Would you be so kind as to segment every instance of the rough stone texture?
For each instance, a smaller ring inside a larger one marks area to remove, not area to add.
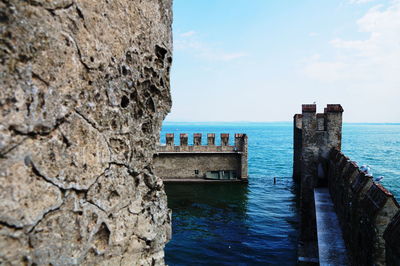
[[[302,115],[300,114],[295,114],[293,118],[293,173],[292,177],[296,182],[300,182],[301,178],[301,163],[302,141]]]
[[[134,265],[163,264],[163,247],[170,237],[170,216],[161,179],[154,175],[152,163],[162,121],[170,109],[169,71],[171,63],[172,39],[171,33],[172,11],[171,0],[119,0],[115,1],[43,0],[0,0],[0,253],[0,264],[8,265],[33,264],[69,265],[73,264]]]
[[[347,157],[337,150],[333,149],[330,155],[328,171],[329,189],[342,228],[343,234],[350,256],[352,265],[398,265],[400,261],[398,258],[398,229],[396,225],[398,222],[399,205],[393,195],[382,186],[373,182],[372,177],[366,175],[359,170],[358,166]]]
[[[304,104],[302,107],[302,115],[298,114],[294,116],[294,151],[293,178],[301,184],[300,188],[301,206],[301,229],[300,240],[303,242],[315,242],[317,237],[316,230],[314,196],[314,188],[327,181],[324,171],[326,167],[324,162],[319,159],[321,158],[326,160],[329,156],[329,151],[333,148],[341,148],[342,115],[343,109],[339,104],[328,104],[323,114],[316,114],[316,104]]]
[[[384,238],[386,242],[386,254],[387,264],[390,265],[399,265],[400,263],[400,210],[399,210],[386,229],[384,233]]]
[[[321,186],[325,186],[327,181],[326,171],[327,159],[332,148],[341,148],[342,115],[343,109],[340,104],[328,104],[323,113],[316,113],[317,109],[316,104],[302,104],[302,114],[296,114],[294,117],[294,136],[293,175],[293,179],[300,184],[300,231],[298,251],[300,263],[311,260],[315,261],[318,255],[315,251],[317,250],[317,239],[314,192],[314,188]]]

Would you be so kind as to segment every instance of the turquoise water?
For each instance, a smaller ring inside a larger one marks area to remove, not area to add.
[[[292,167],[292,123],[164,123],[160,141],[165,142],[165,133],[175,133],[176,143],[178,143],[179,133],[189,133],[189,143],[192,143],[192,133],[203,133],[203,143],[207,133],[230,133],[233,138],[233,133],[247,133],[249,137],[249,184],[167,184],[166,189],[169,205],[173,213],[173,232],[172,239],[166,246],[166,263],[170,265],[292,265],[296,264],[298,218],[296,196],[296,185],[291,181]],[[360,164],[370,164],[374,175],[385,175],[382,183],[398,197],[400,193],[400,163],[400,125],[375,125],[345,124],[343,130],[343,152]],[[278,177],[277,184],[273,184],[273,177]]]

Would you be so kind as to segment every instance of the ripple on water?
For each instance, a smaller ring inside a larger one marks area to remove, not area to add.
[[[172,239],[166,246],[166,263],[170,265],[262,265],[271,264],[294,265],[296,261],[298,219],[295,195],[295,186],[290,178],[292,171],[292,123],[240,124],[203,124],[192,126],[188,124],[165,124],[160,138],[163,143],[166,132],[174,132],[177,143],[179,133],[186,132],[191,136],[195,133],[233,133],[244,132],[249,135],[249,184],[167,184],[168,203],[173,212],[173,232]],[[359,164],[372,165],[374,176],[381,175],[385,176],[382,183],[398,197],[400,193],[400,126],[374,125],[343,125],[343,152]],[[278,177],[276,186],[273,183],[273,177]],[[205,137],[203,143],[207,142]]]

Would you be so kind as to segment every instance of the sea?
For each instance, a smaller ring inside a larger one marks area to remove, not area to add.
[[[249,140],[249,184],[232,183],[216,184],[165,184],[169,207],[172,211],[172,238],[165,248],[165,260],[168,265],[296,265],[297,257],[297,243],[299,224],[299,214],[297,194],[298,187],[292,180],[293,142],[293,124],[289,122],[257,123],[188,123],[164,122],[162,129],[160,142],[165,143],[165,133],[175,133],[175,143],[179,143],[179,133],[189,133],[189,143],[192,143],[193,133],[203,133],[203,145],[206,145],[206,133],[216,133],[216,140],[219,145],[219,133],[230,133],[232,146],[234,133],[247,133]],[[369,165],[374,177],[384,176],[380,182],[400,201],[400,124],[361,124],[343,123],[342,151],[359,165]]]

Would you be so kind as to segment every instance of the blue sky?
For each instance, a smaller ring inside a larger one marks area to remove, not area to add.
[[[345,110],[344,118],[346,122],[400,122],[400,0],[331,0],[327,1],[309,0],[295,1],[289,0],[174,0],[174,57],[171,75],[171,85],[173,101],[172,111],[167,117],[166,121],[288,121],[292,119],[293,114],[301,111],[301,104],[316,102],[320,112],[326,103],[341,103]]]

